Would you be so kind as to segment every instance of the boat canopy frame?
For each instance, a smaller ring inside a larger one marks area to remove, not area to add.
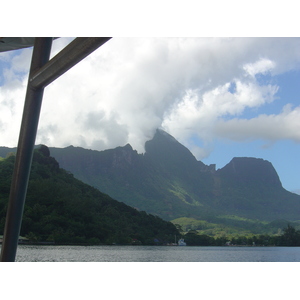
[[[53,38],[51,37],[38,37],[33,40],[33,50],[26,92],[21,125],[14,168],[11,185],[2,244],[0,262],[11,262],[15,261],[22,220],[27,190],[31,167],[33,154],[37,131],[44,90],[44,88],[94,51],[111,39],[111,37],[77,37],[49,61]],[[3,51],[13,50],[32,46],[27,43],[27,45],[15,43],[15,39],[11,49],[8,44]],[[0,42],[6,41],[10,38],[0,38]]]

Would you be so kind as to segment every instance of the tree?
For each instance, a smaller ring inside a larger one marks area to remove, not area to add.
[[[289,225],[282,231],[284,232],[280,239],[280,245],[285,246],[300,246],[300,233],[298,229],[298,231],[293,227],[290,225]]]
[[[184,237],[186,243],[190,246],[208,246],[216,244],[214,238],[204,234],[200,235],[198,234],[196,230],[190,230]]]

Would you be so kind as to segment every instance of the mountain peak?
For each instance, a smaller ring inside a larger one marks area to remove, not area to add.
[[[157,129],[155,134],[152,140],[146,142],[145,145],[146,155],[153,157],[159,158],[163,158],[168,160],[171,159],[177,159],[185,157],[192,157],[195,159],[190,151],[186,147],[179,143],[176,139],[166,132],[160,129]]]
[[[161,153],[165,151],[169,152],[169,151],[173,152],[175,149],[186,153],[184,154],[192,155],[190,151],[184,146],[178,142],[175,138],[166,132],[161,129],[157,129],[155,134],[153,138],[145,143],[145,147],[146,153],[151,154],[149,153],[153,154],[153,152],[157,152],[158,149],[160,153]]]
[[[156,136],[161,136],[167,139],[169,139],[169,141],[177,142],[178,144],[178,141],[171,135],[165,131],[161,129],[157,129],[155,135]]]
[[[281,186],[281,183],[278,175],[275,169],[272,164],[268,161],[260,158],[246,157],[234,157],[227,165],[220,169],[220,173],[226,173],[226,175],[236,179],[238,181],[243,181],[247,182],[252,181],[259,181],[268,184],[276,185]]]
[[[182,171],[186,171],[190,169],[202,169],[206,168],[205,164],[197,160],[191,152],[185,146],[181,144],[172,136],[166,132],[160,129],[157,129],[153,139],[145,143],[145,158],[151,160],[157,164],[164,166],[169,169],[174,171],[174,168]]]

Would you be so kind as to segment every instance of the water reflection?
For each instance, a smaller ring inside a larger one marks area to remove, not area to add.
[[[17,262],[300,262],[300,247],[177,247],[149,246],[47,246],[19,245],[16,258]]]

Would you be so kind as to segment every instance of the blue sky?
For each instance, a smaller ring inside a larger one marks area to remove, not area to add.
[[[285,188],[292,191],[300,190],[300,162],[299,158],[300,126],[299,80],[300,70],[300,38],[127,38],[119,37],[111,40],[46,88],[37,138],[37,142],[50,146],[65,147],[70,144],[96,150],[102,150],[124,145],[129,142],[140,154],[144,151],[144,142],[152,138],[156,128],[162,128],[191,150],[197,159],[207,164],[216,164],[218,169],[227,164],[234,157],[246,156],[262,158],[270,161],[276,169]],[[17,143],[31,54],[31,48],[22,50],[0,53],[0,145],[14,147]],[[60,38],[53,42],[52,56],[72,40],[72,38]]]
[[[286,189],[291,191],[300,192],[299,186],[300,170],[300,160],[299,156],[300,150],[300,146],[299,142],[288,139],[281,139],[274,141],[268,141],[261,139],[257,139],[253,141],[243,142],[236,142],[231,140],[217,139],[214,143],[214,149],[209,156],[202,161],[206,164],[210,164],[215,163],[217,168],[221,168],[229,162],[233,156],[245,156],[262,158],[268,160],[272,163],[280,177],[282,184]],[[263,114],[269,115],[274,114],[280,114],[284,105],[288,103],[295,107],[299,106],[300,102],[300,71],[297,69],[279,75],[273,76],[268,75],[261,78],[263,81],[276,83],[279,87],[277,94],[277,98],[274,102],[256,109],[247,109],[243,115],[243,118],[250,119],[258,115]],[[294,131],[299,131],[300,128],[295,127]]]

